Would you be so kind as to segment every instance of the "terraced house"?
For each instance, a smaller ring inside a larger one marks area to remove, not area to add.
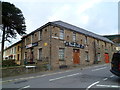
[[[21,54],[22,48],[21,50],[22,45],[21,42],[23,41],[21,40],[15,43],[9,47],[7,47],[4,51],[4,58],[5,60],[9,59],[7,60],[11,59],[15,59],[15,62],[19,65],[21,65],[22,60],[21,62],[22,58]]]
[[[108,63],[111,61],[111,57],[114,51],[115,51],[115,47],[113,43],[113,42],[106,38],[91,32],[87,31],[83,29],[67,23],[62,21],[55,21],[53,22],[49,22],[36,30],[27,35],[22,38],[22,43],[21,41],[22,47],[22,63],[23,65],[25,61],[26,62],[30,64],[36,63],[37,64],[41,63],[45,61],[48,62],[49,66],[51,66],[52,69],[57,69],[63,67],[61,66],[65,66],[69,67],[75,65],[85,65],[97,63]]]

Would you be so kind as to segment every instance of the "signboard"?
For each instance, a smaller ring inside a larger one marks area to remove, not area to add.
[[[32,44],[28,44],[30,45],[26,45],[26,48],[28,48],[32,47]]]
[[[76,43],[77,42],[65,42],[65,44],[64,42],[65,46],[67,46],[79,48],[84,49],[84,45]]]
[[[28,45],[26,45],[26,48],[30,48],[36,46],[38,46],[38,42],[34,43],[32,43]]]

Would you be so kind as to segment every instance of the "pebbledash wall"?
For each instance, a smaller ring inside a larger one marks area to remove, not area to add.
[[[57,69],[63,66],[68,66],[79,65],[83,65],[99,63],[108,63],[111,61],[112,55],[115,51],[115,46],[113,43],[113,42],[106,38],[101,36],[85,30],[81,28],[75,26],[62,21],[56,21],[52,22],[49,22],[36,30],[27,35],[22,38],[22,64],[26,64],[28,63],[30,64],[35,63],[39,65],[41,63],[45,61],[49,63],[48,64],[51,68],[52,69]]]

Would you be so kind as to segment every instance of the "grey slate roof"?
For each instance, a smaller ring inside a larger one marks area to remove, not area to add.
[[[97,34],[91,32],[78,27],[67,23],[62,21],[53,21],[55,22],[51,22],[51,24],[65,28],[66,28],[73,31],[83,34],[87,36],[88,36],[98,39],[111,43],[114,43],[112,41],[107,38],[104,37]]]

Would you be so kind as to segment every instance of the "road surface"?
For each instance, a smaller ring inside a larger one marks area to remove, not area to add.
[[[5,80],[2,81],[2,86],[3,90],[5,89],[3,88],[17,88],[19,90],[23,90],[27,88],[84,88],[86,90],[90,90],[92,88],[110,88],[116,90],[120,90],[120,78],[114,75],[109,71],[110,69],[110,64],[104,64],[102,65],[91,66],[81,69],[82,68],[77,68],[69,70],[57,72],[45,74],[43,75],[35,75],[27,77],[17,78],[13,79]]]

